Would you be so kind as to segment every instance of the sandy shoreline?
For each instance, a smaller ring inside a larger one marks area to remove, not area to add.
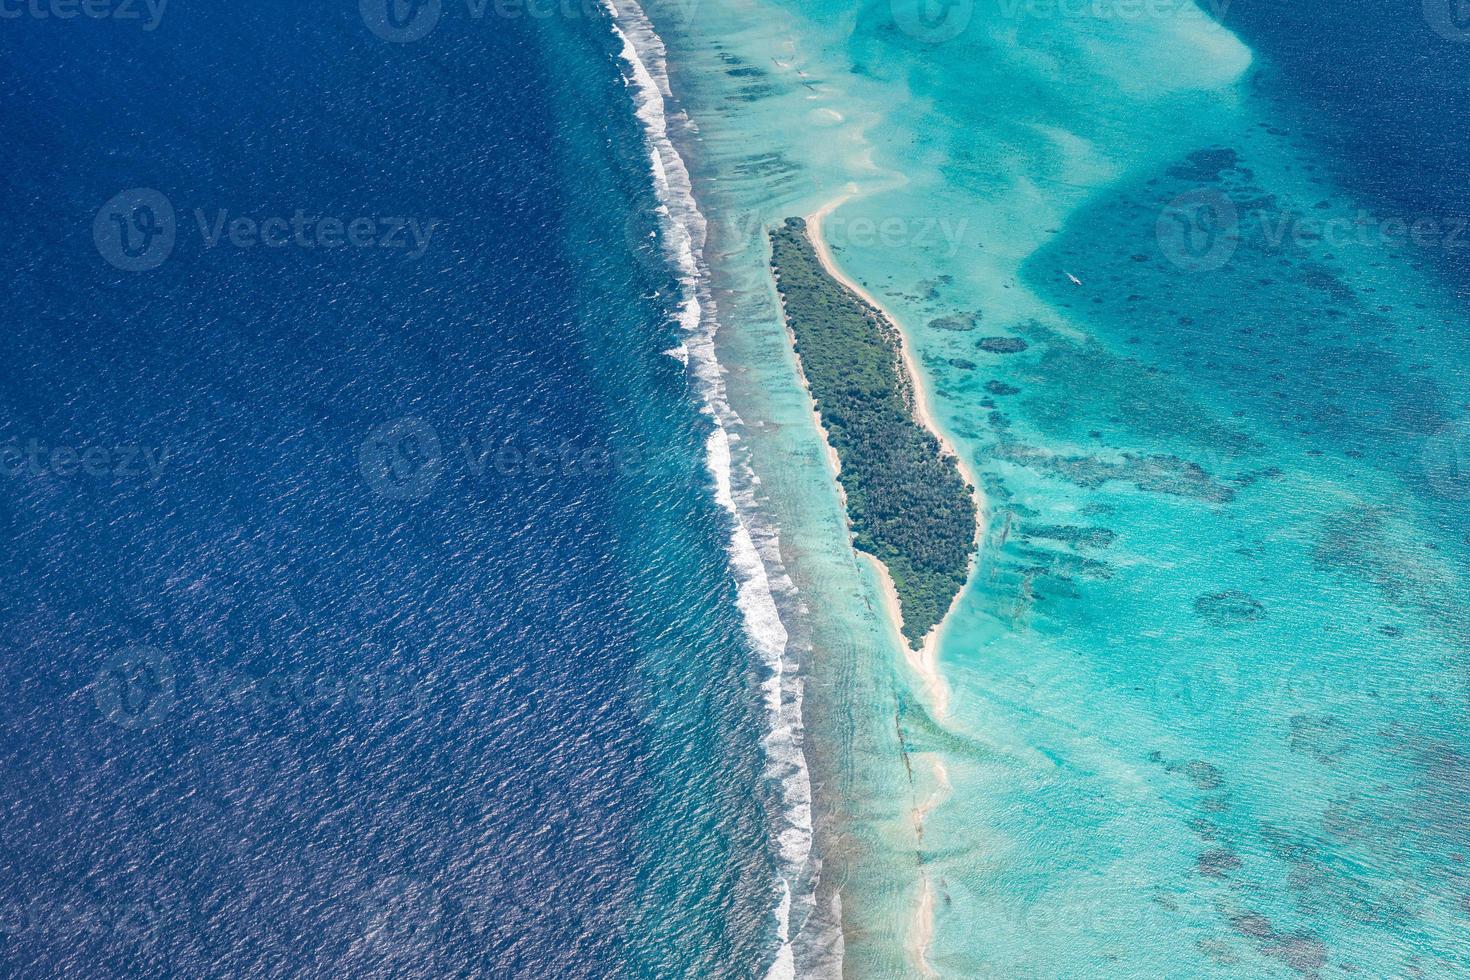
[[[930,407],[922,375],[898,320],[858,283],[843,273],[834,260],[822,234],[822,223],[826,216],[859,192],[855,184],[850,186],[806,216],[807,232],[815,253],[824,271],[882,314],[900,333],[899,352],[913,392],[913,407],[916,420],[936,437],[943,451],[954,458],[961,476],[971,488],[976,507],[976,547],[983,539],[987,520],[986,501],[979,480],[966,459],[957,450],[937,422]],[[894,625],[907,662],[919,677],[937,721],[943,721],[948,712],[949,688],[938,668],[938,641],[944,623],[960,597],[957,593],[944,619],[927,633],[918,651],[914,651],[901,632],[902,612],[895,586],[886,567],[874,557],[872,561],[882,584],[882,596],[889,619]],[[972,554],[971,573],[978,558]]]
[[[969,572],[973,575],[987,523],[986,500],[975,472],[938,424],[929,404],[923,377],[898,320],[861,285],[843,273],[834,260],[822,233],[822,222],[827,215],[859,192],[855,184],[850,186],[806,216],[808,238],[824,271],[882,314],[897,330],[899,353],[913,393],[913,409],[916,421],[935,436],[943,451],[954,458],[961,476],[971,488],[976,507],[976,530]],[[875,556],[859,553],[872,564],[880,584],[880,593],[888,621],[909,666],[920,680],[922,692],[936,721],[942,723],[948,715],[950,689],[938,666],[939,633],[959,600],[958,592],[945,616],[924,638],[919,650],[914,650],[902,633],[902,611],[896,587],[886,566]],[[935,893],[927,872],[919,871],[919,890],[909,934],[908,952],[918,973],[924,977],[937,976],[927,957],[933,940]],[[933,761],[937,790],[922,802],[916,800],[912,813],[915,829],[921,842],[926,816],[947,797],[950,788],[947,770],[937,758]],[[829,443],[828,450],[835,474],[841,466]],[[826,435],[816,411],[818,428]]]
[[[941,722],[948,713],[949,687],[938,667],[937,652],[939,627],[937,626],[926,635],[920,649],[914,650],[902,633],[902,610],[895,584],[886,566],[874,556],[860,551],[861,558],[868,561],[874,569],[880,584],[880,594],[887,618],[893,628],[893,638],[902,648],[906,662],[919,678],[923,693],[936,720]]]
[[[847,190],[823,204],[805,218],[809,236],[818,259],[827,273],[884,315],[902,333],[900,322],[861,285],[843,273],[837,265],[821,232],[822,222],[830,213],[857,194],[857,188],[850,186]],[[984,504],[974,472],[962,455],[958,453],[933,416],[921,374],[906,339],[900,346],[900,353],[913,386],[916,416],[919,422],[936,436],[944,450],[955,457],[962,475],[976,490],[977,504]]]

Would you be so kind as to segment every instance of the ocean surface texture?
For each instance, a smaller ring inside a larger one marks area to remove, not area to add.
[[[766,669],[752,647],[730,562],[731,519],[716,499],[705,447],[714,429],[679,352],[679,288],[661,258],[637,251],[656,226],[646,144],[624,84],[619,42],[606,18],[477,17],[449,3],[431,33],[407,42],[356,4],[170,4],[159,22],[25,17],[0,21],[0,222],[8,242],[0,381],[3,678],[0,882],[0,974],[7,976],[702,976],[773,956],[779,877],[768,814]]]
[[[1470,113],[1470,25],[1450,0],[1210,0],[613,0],[602,2],[117,3],[0,5],[0,206],[7,315],[0,339],[0,629],[5,645],[0,731],[0,973],[5,976],[1330,978],[1470,976],[1470,359],[1470,179],[1460,122]],[[903,333],[935,424],[982,486],[986,519],[977,565],[929,651],[909,651],[888,614],[879,570],[852,549],[842,501],[774,290],[767,230],[798,215]]]
[[[753,427],[747,442],[808,617],[806,736],[822,875],[794,962],[828,962],[831,910],[841,908],[844,968],[852,976],[1462,976],[1470,967],[1466,635],[1470,625],[1470,385],[1465,370],[1464,297],[1470,287],[1464,154],[1448,115],[1469,97],[1470,36],[1449,4],[1334,5],[1004,2],[777,3],[648,7],[669,52],[671,91],[698,131],[686,144],[711,230],[710,269],[734,406]],[[794,215],[818,215],[839,268],[882,302],[915,348],[938,422],[982,476],[990,515],[980,565],[940,637],[937,678],[897,646],[866,568],[836,559],[846,538],[766,272],[761,230]]]

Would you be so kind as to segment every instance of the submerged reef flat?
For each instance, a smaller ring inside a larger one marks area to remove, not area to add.
[[[797,352],[815,404],[840,465],[839,480],[844,491],[856,547],[883,562],[892,577],[901,607],[903,636],[915,647],[944,616],[967,578],[976,538],[977,509],[972,490],[963,479],[955,458],[944,451],[937,437],[916,419],[913,384],[901,361],[901,334],[884,315],[827,274],[816,256],[803,219],[791,218],[771,233],[773,269]]]

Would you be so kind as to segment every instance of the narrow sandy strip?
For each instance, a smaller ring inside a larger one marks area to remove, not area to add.
[[[920,974],[927,977],[939,976],[928,960],[928,953],[933,940],[934,924],[935,891],[927,870],[921,868],[918,897],[915,906],[907,947],[910,956]],[[923,822],[929,813],[947,799],[952,790],[947,769],[939,757],[935,755],[929,759],[936,787],[923,802],[916,805],[913,811],[916,829],[922,837]]]
[[[948,769],[937,755],[933,755],[930,760],[932,776],[935,782],[935,787],[927,799],[916,808],[915,814],[921,821],[930,812],[946,800],[952,791],[952,785],[949,778]]]
[[[822,219],[858,193],[857,185],[852,184],[806,217],[807,232],[816,256],[826,273],[885,316],[899,334],[899,353],[913,393],[913,408],[916,421],[935,435],[943,451],[954,458],[960,473],[971,488],[976,507],[975,553],[971,559],[970,572],[974,570],[987,525],[987,502],[975,471],[951,442],[931,411],[923,378],[899,320],[857,282],[843,273],[833,258],[822,233]],[[885,564],[870,555],[864,555],[872,564],[880,582],[883,604],[907,663],[919,678],[936,721],[942,723],[948,714],[949,688],[938,666],[938,644],[941,628],[959,600],[958,592],[945,616],[924,638],[919,651],[914,651],[902,633],[902,610],[894,583]],[[938,975],[927,959],[934,935],[935,890],[926,870],[919,870],[919,890],[906,948],[919,974],[927,978]],[[923,825],[930,812],[948,797],[951,787],[944,764],[937,758],[933,760],[936,788],[925,801],[916,802],[912,814],[916,830],[922,841]],[[828,447],[836,469],[836,454]]]
[[[934,891],[927,874],[921,870],[919,894],[907,948],[908,952],[920,974],[925,977],[938,977],[937,973],[928,962],[928,951],[933,939],[933,929]]]

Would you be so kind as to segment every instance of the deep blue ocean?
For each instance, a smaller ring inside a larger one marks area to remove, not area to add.
[[[630,245],[652,224],[647,158],[605,23],[592,16],[475,18],[453,3],[423,40],[396,44],[370,31],[356,4],[170,4],[153,31],[142,20],[24,17],[0,22],[0,206],[6,310],[0,340],[0,611],[4,696],[0,704],[0,974],[7,976],[711,976],[768,950],[770,893],[757,683],[726,562],[727,521],[707,491],[703,420],[674,347],[669,282]]]
[[[1470,111],[1470,10],[1456,0],[1412,0],[1281,3],[1268,0],[1229,0],[1218,19],[1252,48],[1267,70],[1261,81],[1269,97],[1295,110],[1312,137],[1330,150],[1321,161],[1322,171],[1341,181],[1380,215],[1450,221],[1470,217],[1470,170],[1461,123]],[[1438,253],[1461,280],[1470,280],[1470,246],[1442,249]]]

